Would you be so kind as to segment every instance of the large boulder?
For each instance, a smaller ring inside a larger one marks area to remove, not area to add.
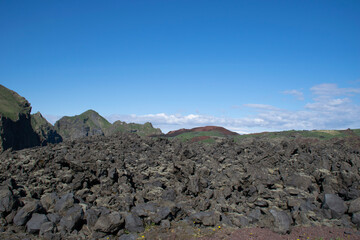
[[[105,214],[101,216],[100,217],[97,221],[94,227],[94,230],[106,233],[112,233],[118,231],[123,223],[124,223],[124,219],[123,218],[119,212],[112,212],[109,214]]]
[[[274,219],[274,230],[279,233],[284,234],[289,233],[292,222],[292,220],[290,216],[284,211],[275,209],[271,209],[270,212],[272,215]]]
[[[34,213],[31,218],[26,224],[27,232],[34,234],[39,232],[43,223],[48,222],[50,222],[49,221],[45,214],[40,214]]]
[[[76,205],[70,208],[66,213],[64,217],[60,220],[60,224],[59,225],[64,229],[70,232],[73,230],[81,227],[82,221],[84,216],[84,212],[81,206],[77,204]]]
[[[64,215],[68,209],[70,209],[73,205],[74,207],[75,199],[73,193],[68,193],[64,195],[61,198],[56,200],[56,203],[54,207],[54,210],[60,214],[60,215]]]
[[[331,218],[341,218],[342,215],[347,211],[347,207],[345,203],[338,195],[332,194],[325,194],[324,199],[323,208],[326,209],[330,210],[331,216]]]
[[[207,212],[200,212],[190,215],[190,218],[193,222],[204,225],[205,226],[215,226],[220,220],[220,215],[213,211],[209,211]]]
[[[144,230],[144,226],[141,218],[133,214],[127,214],[125,218],[125,227],[128,231],[133,232],[143,232]]]
[[[28,203],[18,211],[13,220],[14,223],[18,226],[22,226],[26,224],[27,222],[31,217],[33,213],[35,213],[39,212],[42,208],[42,207],[39,201],[33,201]]]
[[[353,213],[360,212],[360,198],[358,198],[350,202],[350,205],[348,211],[349,213]]]
[[[4,187],[0,189],[0,216],[4,217],[13,210],[16,206],[18,201],[17,200],[12,191],[7,187]]]

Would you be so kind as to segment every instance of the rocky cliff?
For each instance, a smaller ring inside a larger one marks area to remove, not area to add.
[[[31,108],[30,103],[24,98],[19,95],[15,92],[6,88],[0,84],[0,152],[10,148],[16,150],[40,145],[40,141],[39,137],[32,128],[31,123],[31,114],[30,116]]]
[[[39,135],[41,144],[43,146],[49,143],[55,144],[56,143],[62,142],[62,137],[58,134],[53,125],[52,125],[42,116],[40,112],[31,115],[31,121],[32,127],[37,134]]]

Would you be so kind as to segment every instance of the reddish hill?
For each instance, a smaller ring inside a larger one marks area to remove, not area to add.
[[[171,131],[166,134],[167,137],[174,137],[184,133],[193,132],[201,132],[214,131],[219,132],[225,135],[239,135],[235,132],[233,132],[222,127],[214,126],[207,126],[203,127],[199,127],[190,129],[181,129],[173,131]]]

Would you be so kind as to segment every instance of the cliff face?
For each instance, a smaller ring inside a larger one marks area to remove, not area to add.
[[[30,116],[31,108],[30,103],[24,98],[17,94],[16,92],[12,91],[1,85],[0,86],[0,152],[10,148],[17,150],[29,147],[32,147],[40,145],[40,141],[39,137],[32,128],[31,123],[31,114]]]
[[[41,143],[43,146],[49,143],[55,144],[56,143],[62,142],[62,138],[51,124],[42,116],[40,112],[35,113],[37,114],[32,114],[31,117],[31,123],[32,127],[37,134],[39,135]]]

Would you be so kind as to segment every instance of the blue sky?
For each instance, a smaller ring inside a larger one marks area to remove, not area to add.
[[[111,121],[120,120],[134,122],[150,121],[165,132],[175,129],[209,125],[220,125],[241,133],[295,129],[331,129],[360,128],[360,1],[335,1],[331,0],[321,1],[210,1],[165,0],[161,1],[95,1],[91,0],[39,1],[19,1],[1,0],[0,8],[0,83],[24,96],[31,102],[34,112],[40,111],[51,123],[63,115],[69,116],[79,114],[89,109],[94,109]]]

